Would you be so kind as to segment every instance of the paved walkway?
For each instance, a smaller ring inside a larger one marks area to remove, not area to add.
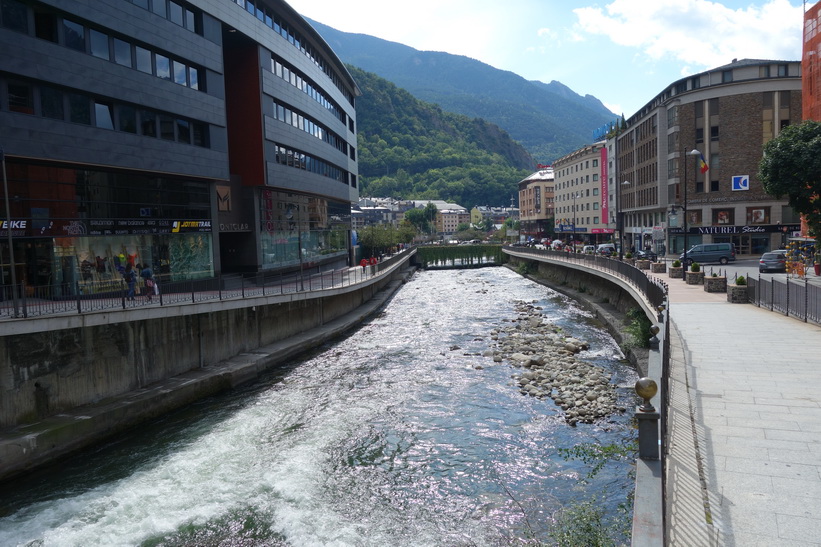
[[[725,294],[706,293],[701,286],[686,285],[682,280],[664,278],[670,288],[670,312],[674,332],[672,336],[667,493],[669,545],[677,546],[821,546],[821,328],[748,304],[727,304]]]

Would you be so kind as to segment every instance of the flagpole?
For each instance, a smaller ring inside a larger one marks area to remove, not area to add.
[[[17,284],[15,268],[15,263],[12,233],[12,224],[10,212],[10,208],[8,187],[6,171],[6,163],[3,149],[0,146],[0,163],[2,163],[3,182],[5,203],[7,236],[8,240],[10,262],[11,284],[11,289],[13,300],[14,310],[13,315],[14,319],[18,317],[18,309]]]

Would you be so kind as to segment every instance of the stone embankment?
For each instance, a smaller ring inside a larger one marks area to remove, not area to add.
[[[516,308],[519,315],[514,325],[492,330],[491,335],[497,347],[484,353],[496,362],[509,361],[513,366],[526,369],[514,376],[523,394],[540,398],[549,397],[563,409],[566,421],[571,425],[578,423],[590,423],[624,409],[617,406],[617,394],[607,371],[577,358],[577,355],[589,347],[587,343],[565,335],[560,328],[546,321],[541,313],[540,308],[528,303],[517,302]]]

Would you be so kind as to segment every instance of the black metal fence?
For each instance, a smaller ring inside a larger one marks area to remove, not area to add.
[[[158,280],[158,295],[149,290],[141,283],[137,286],[134,301],[127,298],[128,288],[124,280],[113,280],[41,286],[20,285],[0,285],[0,319],[23,318],[72,313],[80,314],[99,311],[185,304],[206,301],[262,297],[346,287],[357,284],[378,275],[406,257],[411,249],[364,267],[360,266],[319,272],[311,274],[299,273],[282,274],[262,273],[251,275],[233,274],[204,279],[177,281],[166,281],[160,276]]]
[[[750,303],[806,322],[821,324],[821,286],[811,282],[806,278],[787,278],[783,280],[773,278],[754,278],[750,277],[747,281],[748,285],[748,299]]]

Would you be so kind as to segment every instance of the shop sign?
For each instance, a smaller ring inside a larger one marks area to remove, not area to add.
[[[25,236],[28,228],[28,220],[15,220],[9,221],[4,219],[0,225],[0,235],[8,236],[9,228],[12,236]]]
[[[250,227],[249,223],[232,223],[220,223],[219,228],[221,232],[246,232],[250,231]]]
[[[710,226],[688,227],[687,234],[716,235],[730,235],[760,233],[775,233],[785,231],[800,231],[800,224],[792,225],[756,225],[752,226],[748,225],[734,226]],[[682,228],[669,227],[670,234],[683,234],[684,232]]]

